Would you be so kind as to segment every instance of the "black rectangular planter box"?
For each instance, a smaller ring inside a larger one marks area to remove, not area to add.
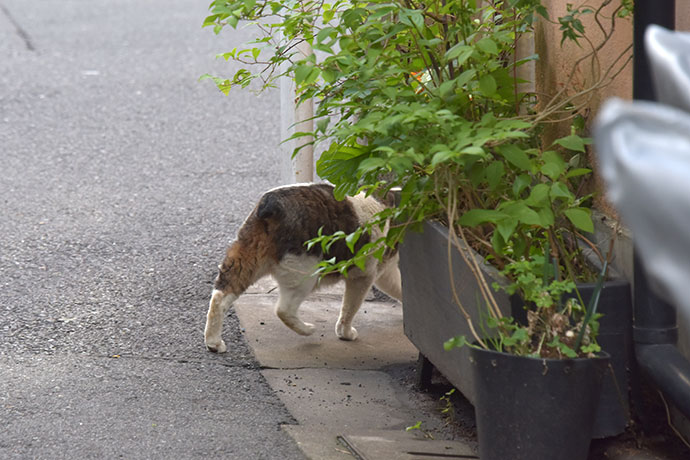
[[[403,295],[403,316],[405,334],[421,353],[474,405],[475,398],[471,376],[468,348],[458,348],[445,352],[443,345],[449,338],[461,335],[471,338],[470,330],[453,298],[449,277],[447,228],[437,223],[425,223],[424,233],[409,232],[400,248]],[[602,291],[598,311],[604,315],[600,320],[599,342],[603,350],[611,354],[611,364],[615,378],[609,373],[605,378],[593,433],[594,439],[612,436],[623,433],[629,421],[628,372],[633,359],[632,336],[632,304],[629,284],[625,281],[606,282]],[[478,328],[481,296],[473,274],[454,247],[451,251],[454,286],[463,305],[473,318],[474,325]],[[491,284],[491,279],[500,280],[498,272],[473,251],[466,249],[466,254],[470,254],[478,260]],[[511,314],[511,301],[503,291],[495,294],[500,309],[507,315]],[[587,298],[588,286],[579,287],[583,298]]]

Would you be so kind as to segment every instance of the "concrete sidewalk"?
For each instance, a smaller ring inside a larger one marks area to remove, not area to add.
[[[419,352],[404,335],[401,303],[393,301],[365,300],[354,322],[360,336],[353,342],[341,341],[335,336],[334,327],[339,312],[343,288],[342,284],[313,293],[301,306],[300,315],[304,321],[313,323],[318,330],[310,337],[299,336],[284,326],[274,313],[278,292],[274,280],[268,277],[255,284],[235,303],[235,310],[240,322],[241,331],[260,365],[261,373],[298,424],[281,426],[310,460],[345,460],[354,458],[370,460],[413,459],[478,459],[477,444],[473,436],[458,433],[459,420],[450,419],[442,413],[443,405],[439,400],[439,395],[417,391],[408,379],[402,382],[391,369],[400,369],[408,377],[412,374]],[[642,447],[631,445],[630,440],[624,437],[593,441],[588,460],[673,460],[661,442]],[[454,417],[466,417],[465,424],[472,424],[473,414],[468,402],[461,397],[454,397],[454,405],[464,400],[467,407],[450,407]],[[422,429],[407,431],[407,427],[419,424]]]
[[[360,335],[355,342],[340,341],[335,335],[334,326],[339,312],[343,286],[339,285],[313,294],[303,303],[300,312],[301,318],[317,326],[317,331],[310,337],[299,336],[283,325],[273,312],[278,293],[274,281],[265,277],[236,302],[235,307],[245,337],[261,367],[261,372],[299,424],[281,426],[296,442],[308,458],[321,460],[363,458],[371,460],[426,458],[478,458],[472,446],[463,442],[442,440],[433,428],[446,424],[437,401],[401,385],[385,370],[400,365],[412,366],[417,360],[417,350],[403,334],[402,306],[397,302],[365,301],[354,321]],[[420,421],[423,430],[405,430]]]

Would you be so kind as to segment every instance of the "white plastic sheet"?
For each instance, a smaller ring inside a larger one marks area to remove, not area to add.
[[[658,295],[677,307],[686,321],[690,318],[690,33],[671,32],[656,26],[647,29],[645,41],[653,74],[659,103],[635,101],[610,100],[604,105],[596,122],[595,138],[601,173],[607,185],[607,196],[620,213],[624,222],[633,232],[636,249],[640,254],[651,285]]]

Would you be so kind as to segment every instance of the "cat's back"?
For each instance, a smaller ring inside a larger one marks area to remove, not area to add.
[[[338,200],[334,197],[334,187],[329,184],[298,184],[275,188],[266,192],[260,199],[253,214],[269,235],[281,257],[287,253],[302,254],[307,252],[304,243],[318,236],[319,232],[324,235],[332,234],[338,231],[352,233],[374,214],[385,207],[373,198],[363,194]],[[338,259],[352,256],[344,244],[337,244],[332,249]],[[362,245],[369,237],[363,236]]]

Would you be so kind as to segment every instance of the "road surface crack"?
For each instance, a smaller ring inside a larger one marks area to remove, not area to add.
[[[37,51],[33,43],[31,38],[24,28],[17,22],[5,5],[0,4],[0,11],[6,16],[10,23],[14,26],[16,33],[22,40],[27,50],[32,51]]]

